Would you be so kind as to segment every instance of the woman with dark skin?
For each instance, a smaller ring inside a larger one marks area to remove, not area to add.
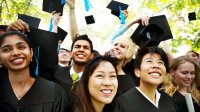
[[[31,74],[29,68],[29,66],[32,60],[33,54],[33,50],[30,46],[30,43],[28,37],[24,34],[20,32],[14,31],[9,31],[0,36],[0,59],[3,65],[7,70],[7,72],[3,73],[1,73],[0,82],[0,101],[1,105],[0,109],[2,107],[8,111],[16,112],[20,111],[27,112],[59,112],[63,112],[67,111],[68,107],[68,104],[66,94],[62,88],[56,84],[52,82],[46,80],[40,77],[34,78]]]

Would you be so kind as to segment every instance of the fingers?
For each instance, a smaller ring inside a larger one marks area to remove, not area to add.
[[[8,26],[8,30],[13,30],[18,31],[19,30],[25,33],[25,31],[31,32],[30,31],[28,24],[23,21],[20,19],[18,19],[18,20],[14,22]]]
[[[58,25],[59,22],[61,18],[61,15],[60,17],[61,13],[56,13],[56,11],[53,11],[52,13],[52,17],[53,23],[54,25]]]
[[[50,14],[54,15],[56,12],[57,11],[54,11]]]
[[[128,11],[127,10],[123,10],[123,13],[125,17],[125,20],[128,16]]]
[[[52,18],[55,19],[62,17],[61,16],[60,17],[61,13],[56,13],[58,12],[54,11],[52,13]]]
[[[25,31],[31,32],[30,31],[28,24],[20,19],[19,18],[19,22],[18,23],[21,28],[21,31],[25,33]]]
[[[75,0],[67,0],[67,4],[68,4],[70,8],[74,8],[75,6]]]
[[[141,17],[141,24],[144,26],[148,26],[149,24],[149,17],[148,16],[145,16]]]

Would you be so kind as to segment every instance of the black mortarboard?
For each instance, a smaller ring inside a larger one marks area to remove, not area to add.
[[[119,5],[121,8],[121,10],[127,10],[127,9],[129,5],[127,4],[116,1],[112,0],[108,5],[107,8],[111,9],[111,14],[115,15],[115,16],[119,17],[120,12]]]
[[[139,46],[143,46],[141,45],[146,44],[148,43],[148,46],[158,46],[160,42],[165,40],[173,38],[169,25],[167,19],[165,15],[163,15],[159,16],[151,17],[149,20],[149,25],[145,27],[140,24],[134,32],[131,37],[134,42]]]
[[[93,15],[88,15],[90,16],[85,16],[85,19],[87,24],[91,24],[95,23],[95,19],[94,19]]]
[[[67,35],[68,33],[64,30],[62,28],[58,27],[57,32],[59,40],[63,41]]]
[[[34,17],[23,14],[18,14],[18,19],[20,19],[27,23],[29,26],[29,27],[38,28],[38,27],[40,23],[40,21],[41,19]]]
[[[64,4],[61,3],[61,0],[43,0],[43,11],[45,11],[51,13],[54,11],[58,12],[56,13],[61,13],[61,17],[63,13],[63,10]]]
[[[196,13],[194,12],[190,12],[189,14],[188,12],[188,17],[189,21],[196,20]]]
[[[27,33],[27,35],[31,44],[31,46],[34,50],[34,55],[33,59],[34,59],[33,63],[31,67],[32,72],[34,72],[37,64],[36,58],[38,58],[39,68],[39,76],[42,76],[48,78],[48,76],[53,75],[51,74],[55,69],[56,64],[57,66],[58,60],[57,49],[58,45],[58,41],[57,34],[55,33],[43,30],[34,28],[30,28],[30,32]],[[39,56],[38,54],[39,52]]]

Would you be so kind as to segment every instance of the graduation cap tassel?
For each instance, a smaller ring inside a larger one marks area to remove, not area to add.
[[[65,1],[66,0],[61,0],[61,4],[64,5],[66,4],[67,0]]]
[[[85,5],[85,9],[88,13],[89,10],[92,6],[89,1],[90,0],[84,0]]]
[[[50,22],[49,31],[52,32],[53,28],[53,21],[51,17]]]
[[[53,28],[53,21],[51,17],[50,22],[49,31],[52,32]],[[49,10],[50,12],[53,8],[53,1],[51,0],[49,4]]]
[[[36,66],[35,75],[38,76],[39,63],[39,45],[35,50],[35,54],[34,55],[36,62]]]
[[[121,24],[125,24],[125,17],[122,10],[120,6],[119,5],[120,15],[119,16]]]

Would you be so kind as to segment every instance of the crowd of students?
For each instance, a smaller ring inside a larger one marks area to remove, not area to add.
[[[166,50],[152,45],[145,41],[141,46],[137,47],[130,37],[128,37],[123,33],[136,23],[140,23],[145,27],[149,26],[149,17],[144,16],[122,25],[119,30],[112,35],[110,39],[112,44],[110,50],[105,52],[105,54],[99,54],[98,51],[94,50],[92,41],[86,34],[80,35],[78,31],[75,14],[75,0],[68,0],[69,10],[70,14],[69,18],[70,34],[72,41],[71,49],[61,48],[60,47],[57,55],[58,62],[53,70],[46,69],[37,75],[35,75],[37,68],[33,70],[31,63],[36,60],[42,62],[41,60],[50,62],[53,60],[47,60],[46,57],[52,57],[52,55],[45,55],[38,60],[35,56],[35,48],[32,46],[35,42],[30,35],[25,34],[26,31],[31,32],[31,30],[27,24],[27,23],[19,19],[9,25],[6,31],[0,34],[0,61],[3,67],[0,68],[0,112],[153,112],[191,112],[191,107],[196,112],[200,112],[200,70],[198,62],[199,54],[193,51],[189,51],[186,55],[175,58],[171,57]],[[60,20],[60,13],[52,12],[52,19],[54,24],[53,28],[53,32],[57,32],[58,24]],[[190,102],[193,106],[189,105],[184,96],[188,93],[191,95],[192,102]],[[48,49],[41,47],[41,51],[50,50],[48,51],[56,50],[53,47]],[[44,69],[43,65],[39,65],[39,70]],[[150,31],[156,30],[154,28],[150,28]],[[40,43],[44,46],[45,46],[45,43]],[[48,74],[48,78],[44,76]]]

